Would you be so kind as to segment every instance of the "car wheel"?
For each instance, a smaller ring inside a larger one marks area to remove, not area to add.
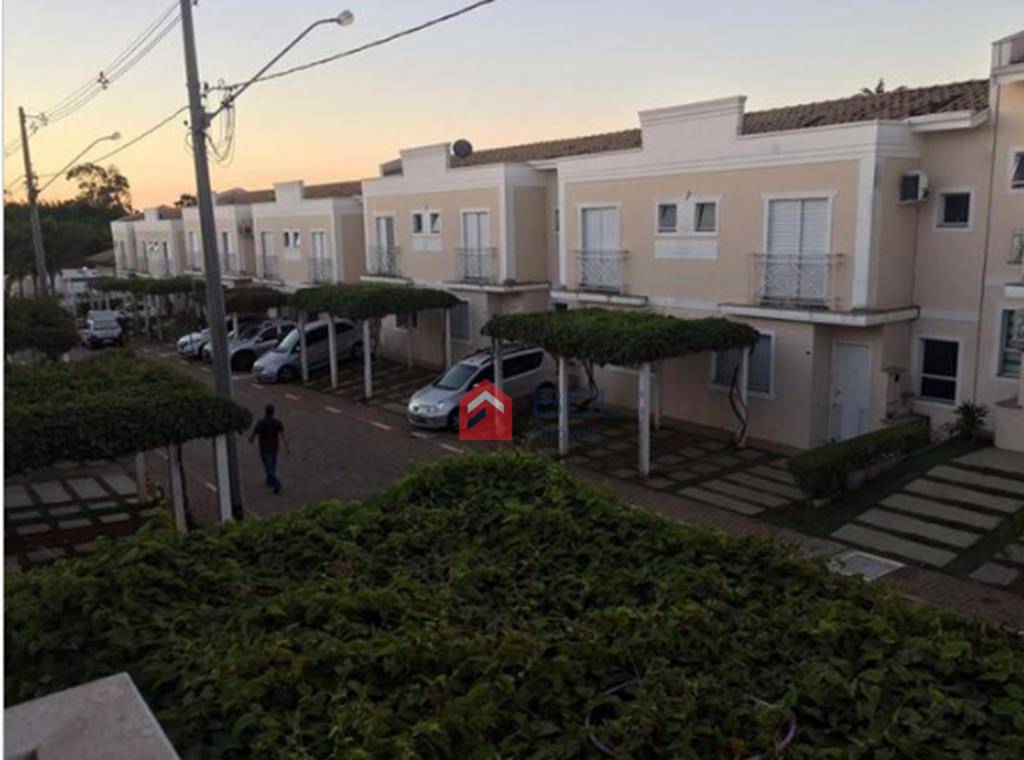
[[[549,406],[557,407],[557,389],[555,385],[549,381],[545,381],[537,386],[534,395],[534,404],[536,407]]]
[[[250,371],[255,363],[255,356],[250,352],[241,352],[233,356],[231,362],[233,372],[234,371]]]
[[[298,374],[294,367],[286,365],[280,369],[278,373],[278,382],[283,383],[288,383],[294,381]]]
[[[357,359],[362,357],[362,343],[363,342],[359,341],[352,346],[350,350],[349,355],[350,359]]]
[[[459,411],[457,407],[451,411],[448,417],[448,427],[453,431],[457,432],[459,428]]]

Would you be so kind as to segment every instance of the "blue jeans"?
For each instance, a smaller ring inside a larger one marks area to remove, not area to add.
[[[277,452],[260,452],[260,456],[266,475],[266,485],[271,488],[278,488],[281,484],[276,474],[277,458]]]

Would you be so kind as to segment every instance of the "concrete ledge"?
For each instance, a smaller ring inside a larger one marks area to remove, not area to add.
[[[649,300],[647,296],[596,292],[592,291],[569,290],[563,289],[551,289],[551,298],[558,301],[584,303],[630,306],[646,306]]]
[[[808,308],[792,308],[736,304],[721,304],[720,309],[724,314],[754,318],[854,327],[868,327],[915,320],[920,316],[919,307],[879,311],[856,311],[842,312]]]

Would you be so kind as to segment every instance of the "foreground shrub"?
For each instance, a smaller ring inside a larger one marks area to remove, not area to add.
[[[794,717],[800,730],[786,757],[1024,757],[1024,652],[1018,644],[979,624],[909,605],[857,580],[834,576],[769,544],[687,529],[621,504],[573,481],[557,463],[524,454],[457,457],[422,467],[393,489],[363,504],[320,503],[297,514],[185,536],[151,533],[104,546],[94,555],[9,579],[6,597],[6,697],[9,704],[118,671],[128,670],[184,757],[365,758],[577,757],[595,755],[584,721],[588,712],[600,716],[593,731],[627,757],[743,758],[768,749],[785,721]],[[633,680],[629,700],[603,694],[610,687]]]
[[[910,422],[870,432],[841,442],[828,444],[799,454],[791,458],[788,464],[790,471],[803,489],[815,494],[835,493],[844,490],[848,474],[887,460],[901,457],[928,444],[930,440],[927,420],[915,420]]]

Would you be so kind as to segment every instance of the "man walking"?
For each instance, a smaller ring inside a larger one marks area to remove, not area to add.
[[[266,484],[275,494],[281,492],[281,483],[276,474],[277,459],[279,448],[279,439],[284,441],[286,452],[290,453],[290,447],[284,433],[284,426],[275,416],[275,408],[273,404],[266,404],[264,417],[257,422],[250,436],[250,443],[258,437],[260,457],[266,474]]]

